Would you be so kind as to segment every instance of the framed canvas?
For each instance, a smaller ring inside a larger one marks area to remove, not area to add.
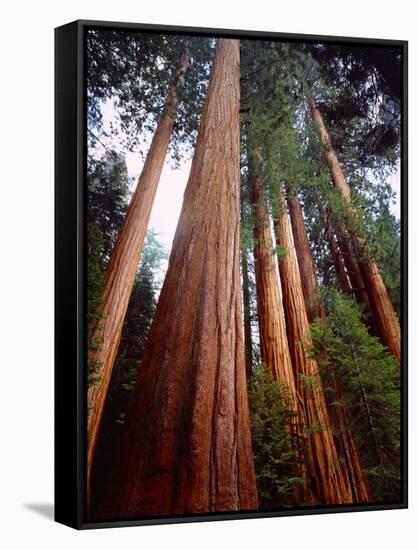
[[[55,505],[57,521],[79,529],[103,527],[406,508],[407,504],[407,42],[398,41],[86,21],[78,21],[56,28],[55,317]]]

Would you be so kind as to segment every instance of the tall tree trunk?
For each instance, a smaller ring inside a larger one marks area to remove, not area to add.
[[[104,305],[101,320],[93,338],[99,342],[98,351],[89,357],[89,362],[97,366],[97,383],[89,385],[87,398],[88,412],[88,432],[87,475],[89,481],[105,401],[115,358],[119,344],[122,329],[143,246],[153,204],[175,122],[178,104],[178,91],[181,85],[189,63],[189,51],[186,49],[182,56],[171,88],[167,97],[164,111],[158,124],[139,179],[128,209],[125,220],[112,253],[106,273],[103,297]]]
[[[357,234],[353,236],[361,273],[373,313],[379,328],[381,340],[388,349],[399,362],[401,358],[400,341],[400,327],[399,322],[382,277],[374,260],[369,258],[365,249],[366,245],[365,239]],[[351,203],[351,192],[331,142],[320,112],[312,100],[310,106],[312,118],[318,129],[324,150],[325,159],[328,165],[334,186],[340,190],[349,207],[349,213],[354,221],[358,215]]]
[[[321,206],[320,210],[321,216],[324,222],[326,236],[334,262],[338,282],[342,291],[349,296],[354,298],[363,308],[363,312],[369,323],[371,333],[375,336],[379,336],[379,330],[372,310],[370,304],[356,256],[354,248],[349,238],[346,234],[345,230],[341,225],[336,232],[331,224],[328,213]]]
[[[370,333],[374,336],[379,337],[380,333],[379,326],[371,306],[362,275],[354,246],[348,236],[344,234],[343,228],[339,228],[339,233],[338,238],[340,249],[350,282],[353,295],[358,304],[363,307],[363,313],[367,321],[370,328]]]
[[[293,244],[289,216],[282,195],[281,212],[277,213],[274,224],[276,235],[276,242],[280,244],[285,252],[285,256],[279,259],[279,268],[282,287],[287,334],[298,392],[302,395],[313,452],[313,462],[312,466],[315,472],[314,480],[316,485],[316,490],[322,502],[329,504],[354,503],[354,495],[347,480],[348,476],[345,465],[340,465],[338,454],[333,436],[318,365],[310,355],[309,324],[304,301],[301,281]]]
[[[261,180],[256,171],[255,163],[250,160],[248,166],[248,177],[254,224],[253,227],[254,245],[255,275],[256,283],[258,320],[260,335],[260,342],[261,358],[272,373],[274,378],[279,382],[283,397],[288,407],[298,415],[292,416],[292,425],[289,430],[292,435],[292,442],[300,463],[296,475],[308,481],[312,472],[308,471],[309,466],[312,462],[312,452],[309,437],[304,445],[300,444],[306,440],[306,421],[300,395],[298,393],[290,355],[283,312],[283,307],[268,212],[266,206]],[[314,495],[315,488],[308,483],[294,486],[294,495],[296,503],[310,503],[319,502],[319,498]],[[251,160],[251,150],[249,156]]]
[[[333,228],[323,210],[321,210],[321,214],[324,221],[325,229],[325,235],[330,249],[334,264],[337,279],[339,286],[343,293],[351,297],[353,296],[351,285],[344,262],[342,253],[339,247],[338,239]]]
[[[127,416],[128,445],[120,483],[113,496],[118,509],[113,509],[113,516],[124,517],[246,510],[258,508],[252,454],[246,383],[239,262],[240,248],[239,220],[240,181],[239,94],[239,40],[218,39],[206,100],[193,161],[166,275]]]
[[[297,255],[300,276],[302,284],[302,289],[309,322],[313,322],[316,318],[325,318],[325,312],[320,300],[318,288],[318,282],[313,260],[311,249],[309,242],[299,197],[288,189],[287,200],[293,235],[294,244]]]
[[[339,228],[337,237],[342,258],[349,278],[353,296],[359,305],[363,305],[366,311],[370,313],[370,304],[357,260],[353,246],[348,236],[344,234],[343,228]]]
[[[322,376],[323,385],[328,387],[333,391],[325,393],[330,420],[333,427],[340,462],[346,466],[345,471],[347,475],[347,482],[350,486],[355,502],[367,502],[372,500],[370,489],[362,468],[360,455],[351,430],[351,424],[348,411],[343,402],[341,386],[331,370],[326,376]],[[319,300],[319,292],[317,276],[299,198],[288,193],[287,201],[290,215],[293,238],[299,270],[308,319],[310,323],[319,318],[325,320],[326,316],[325,310]]]

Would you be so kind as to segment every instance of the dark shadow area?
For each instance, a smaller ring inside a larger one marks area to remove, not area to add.
[[[54,520],[54,505],[51,503],[24,503],[24,507],[48,519],[52,521]]]

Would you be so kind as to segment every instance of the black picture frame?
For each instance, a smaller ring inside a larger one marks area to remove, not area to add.
[[[243,519],[408,508],[408,423],[407,419],[408,363],[408,210],[408,148],[408,45],[407,41],[280,33],[111,22],[78,20],[55,29],[55,521],[77,529],[82,529],[237,519]],[[187,34],[216,37],[232,37],[345,44],[356,44],[397,47],[402,49],[402,88],[401,209],[402,244],[401,248],[402,350],[402,395],[401,399],[402,447],[402,499],[398,502],[308,507],[272,511],[196,514],[187,516],[153,517],[120,521],[86,521],[86,356],[86,205],[86,116],[85,56],[84,39],[86,29],[93,28],[126,29],[174,34]]]

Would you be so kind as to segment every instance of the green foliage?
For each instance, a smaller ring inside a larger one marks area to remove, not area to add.
[[[324,301],[328,315],[327,321],[318,320],[311,325],[311,331],[313,342],[313,354],[319,364],[323,374],[334,374],[341,383],[343,391],[343,399],[348,409],[351,420],[353,433],[360,451],[364,469],[369,481],[376,501],[398,500],[400,488],[400,376],[399,365],[380,343],[378,339],[371,336],[363,322],[360,309],[354,301],[335,291],[329,291],[324,294]]]
[[[129,183],[126,165],[123,157],[112,151],[106,151],[102,157],[89,156],[87,174],[87,322],[88,332],[87,336],[88,354],[88,384],[96,384],[101,381],[98,373],[100,366],[97,360],[93,358],[100,344],[100,339],[95,335],[100,328],[103,305],[103,297],[105,270],[126,212]]]
[[[161,34],[102,29],[90,29],[87,35],[87,77],[88,121],[89,129],[103,130],[103,108],[106,101],[111,103],[116,107],[117,117],[112,123],[111,131],[113,140],[118,140],[124,150],[130,150],[141,153],[145,153],[148,134],[154,132],[155,126],[163,111],[167,94],[171,85],[181,57],[187,47],[190,52],[190,63],[184,79],[184,85],[179,91],[180,103],[173,132],[173,140],[171,149],[172,157],[178,161],[182,153],[182,146],[193,146],[206,91],[214,42],[211,38]]]
[[[104,275],[101,269],[102,258],[103,240],[101,233],[97,224],[89,223],[87,230],[87,323],[88,361],[88,385],[95,384],[101,381],[98,372],[100,368],[100,363],[94,358],[94,352],[97,352],[100,344],[100,339],[95,336],[95,332],[100,326],[103,303]]]
[[[156,233],[152,230],[148,230],[141,258],[126,314],[122,330],[120,343],[114,366],[109,392],[110,400],[113,400],[113,407],[112,418],[120,420],[125,411],[130,392],[134,389],[138,370],[156,306],[161,281],[160,272],[163,263],[167,258],[167,249],[159,242]]]
[[[401,75],[400,50],[384,48],[316,44],[295,44],[290,48],[299,54],[299,62],[296,68],[299,77],[304,83],[305,93],[312,95],[326,121],[333,145],[346,170],[351,171],[359,167],[377,171],[394,169],[399,155],[400,127],[400,97]]]
[[[95,460],[95,473],[97,477],[98,489],[107,482],[115,467],[115,459],[118,449],[123,445],[126,427],[125,422],[128,403],[135,385],[138,371],[140,367],[144,347],[149,331],[153,317],[161,281],[160,272],[167,257],[167,253],[164,246],[159,242],[157,236],[153,231],[149,229],[145,242],[133,289],[131,295],[121,335],[121,339],[115,361],[105,405],[101,428]]]
[[[383,501],[399,498],[400,461],[399,457],[400,421],[399,367],[375,337],[370,336],[360,309],[354,302],[341,296],[327,236],[328,226],[339,230],[347,239],[357,235],[366,238],[367,247],[360,252],[376,260],[395,307],[400,311],[400,250],[399,223],[390,211],[393,194],[387,175],[396,172],[399,155],[399,107],[396,103],[396,71],[399,59],[393,51],[382,51],[380,56],[371,48],[332,47],[321,45],[277,44],[243,41],[241,45],[242,73],[242,162],[245,167],[250,157],[261,177],[268,206],[274,218],[282,214],[281,192],[285,190],[290,200],[295,196],[301,200],[311,248],[329,316],[328,323],[318,321],[313,324],[314,353],[326,378],[336,375],[343,391],[342,397],[329,395],[333,407],[347,405],[364,466],[376,500]],[[352,203],[359,215],[354,217],[340,191],[333,186],[318,131],[311,119],[306,103],[311,95],[318,104],[352,193]],[[264,455],[262,436],[257,440],[259,425],[256,421],[255,445],[257,480],[266,467],[266,478],[274,486],[274,461],[267,446]],[[244,208],[242,225],[247,244],[251,217]],[[302,376],[302,385],[306,391],[315,391],[315,380]],[[384,58],[394,61],[394,76],[385,71]],[[310,426],[308,432],[322,431],[322,426]],[[246,197],[246,182],[243,176],[243,197]],[[274,500],[263,485],[261,492]],[[327,394],[333,394],[333,387],[324,387]]]
[[[320,379],[318,376],[310,375],[306,375],[302,373],[300,374],[299,375],[299,379],[301,383],[301,387],[308,393],[313,393],[319,389],[320,387]]]
[[[375,259],[390,295],[391,300],[399,316],[401,315],[400,281],[401,277],[400,262],[401,252],[400,221],[393,215],[390,209],[391,203],[394,199],[394,192],[387,180],[381,181],[372,181],[364,177],[358,177],[356,181],[352,178],[357,207],[362,213],[362,233],[367,237],[367,254]]]
[[[303,483],[301,479],[292,475],[292,466],[297,462],[292,446],[291,437],[286,428],[289,424],[294,413],[287,408],[282,399],[279,386],[266,366],[261,363],[253,371],[249,394],[254,461],[260,509],[272,509],[290,505],[292,501],[293,485]]]
[[[124,156],[113,151],[107,150],[101,156],[89,154],[87,168],[87,220],[91,227],[96,227],[97,237],[100,242],[101,250],[96,251],[100,258],[101,269],[105,270],[127,210],[130,181]],[[95,239],[94,235],[89,234],[90,238]]]

